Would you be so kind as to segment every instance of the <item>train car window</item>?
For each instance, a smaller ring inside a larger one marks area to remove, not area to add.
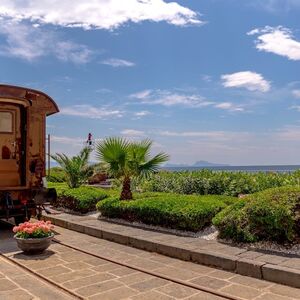
[[[10,112],[4,111],[0,111],[0,133],[12,133],[13,131],[13,114]]]

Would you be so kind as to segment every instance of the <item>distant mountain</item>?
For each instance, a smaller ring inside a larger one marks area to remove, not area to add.
[[[198,161],[193,164],[177,164],[169,163],[163,166],[166,168],[178,168],[195,167],[215,167],[230,166],[226,164],[224,164],[214,163],[206,161]]]
[[[215,167],[226,166],[230,166],[227,164],[223,164],[215,163],[204,161],[200,160],[202,161],[198,161],[194,164],[192,165],[195,167],[210,167],[217,166]]]

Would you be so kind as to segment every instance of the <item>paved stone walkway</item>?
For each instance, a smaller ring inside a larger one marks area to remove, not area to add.
[[[31,257],[26,256],[17,250],[16,245],[9,228],[4,228],[0,227],[0,252],[44,276],[81,296],[85,299],[97,299],[166,300],[170,299],[209,300],[222,300],[223,298],[218,297],[162,279],[88,255],[59,244],[53,243],[47,252],[42,255],[38,255]],[[57,233],[56,238],[62,242],[92,253],[122,262],[177,279],[195,284],[200,287],[206,287],[248,300],[285,300],[300,299],[300,290],[212,268],[129,247],[55,226]],[[0,259],[0,299],[70,299],[68,296],[28,274],[19,268]]]
[[[123,244],[185,260],[189,260],[203,264],[218,267],[230,271],[260,279],[264,279],[278,283],[300,288],[300,257],[283,255],[258,251],[253,251],[238,247],[233,246],[215,241],[208,241],[200,238],[180,237],[170,234],[156,232],[98,220],[93,216],[79,216],[63,213],[44,216],[51,220],[56,224],[64,227],[70,229]]]
[[[14,300],[18,299],[22,300],[39,299],[47,300],[60,299],[65,300],[74,299],[57,290],[53,290],[53,288],[42,281],[31,275],[22,270],[21,268],[14,265],[1,258],[0,259],[0,300]]]

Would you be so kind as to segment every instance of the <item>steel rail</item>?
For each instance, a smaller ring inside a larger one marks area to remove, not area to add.
[[[190,288],[192,288],[205,293],[220,297],[227,300],[243,300],[243,299],[223,292],[212,290],[214,289],[199,286],[195,284],[178,279],[152,271],[147,270],[142,268],[127,264],[114,259],[110,258],[90,252],[60,241],[54,237],[53,242],[76,251],[83,253],[87,255],[107,261],[118,265],[124,267],[155,277]],[[80,295],[75,292],[70,290],[48,278],[31,269],[30,270],[30,266],[26,266],[14,259],[4,254],[0,250],[0,257],[9,262],[17,266],[31,274],[47,284],[54,286],[58,290],[74,298],[75,299],[84,300],[87,299]]]
[[[26,266],[11,258],[7,256],[0,252],[0,257],[6,261],[7,261],[21,268],[21,269],[25,270],[32,275],[36,277],[47,284],[50,285],[54,286],[57,290],[59,290],[63,293],[74,298],[75,299],[83,300],[87,299],[74,292],[58,284],[52,280],[40,274]]]
[[[201,287],[195,284],[178,279],[168,276],[152,271],[146,270],[142,268],[130,265],[111,258],[107,258],[107,257],[92,253],[88,251],[83,250],[74,246],[64,243],[54,238],[53,241],[54,242],[61,245],[88,255],[122,266],[137,271],[162,279],[181,285],[187,287],[195,289],[202,292],[206,293],[223,298],[223,299],[232,300],[242,300],[244,299],[225,293],[216,291],[210,288],[205,287]]]

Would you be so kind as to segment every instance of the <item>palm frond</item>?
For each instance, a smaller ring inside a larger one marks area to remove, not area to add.
[[[169,160],[169,155],[165,153],[161,152],[153,157],[153,158],[145,162],[139,166],[139,173],[141,176],[148,177],[151,173],[156,172],[158,171],[161,165]]]
[[[111,173],[115,175],[116,177],[123,176],[126,169],[127,161],[127,156],[130,145],[128,141],[122,138],[115,137],[111,137],[99,142],[96,146],[96,157],[102,162],[109,164],[109,168]]]
[[[51,156],[61,167],[65,172],[67,177],[67,181],[68,185],[72,188],[80,186],[91,174],[91,166],[89,166],[90,149],[84,147],[77,156],[74,156],[70,158],[63,153],[57,153]]]

